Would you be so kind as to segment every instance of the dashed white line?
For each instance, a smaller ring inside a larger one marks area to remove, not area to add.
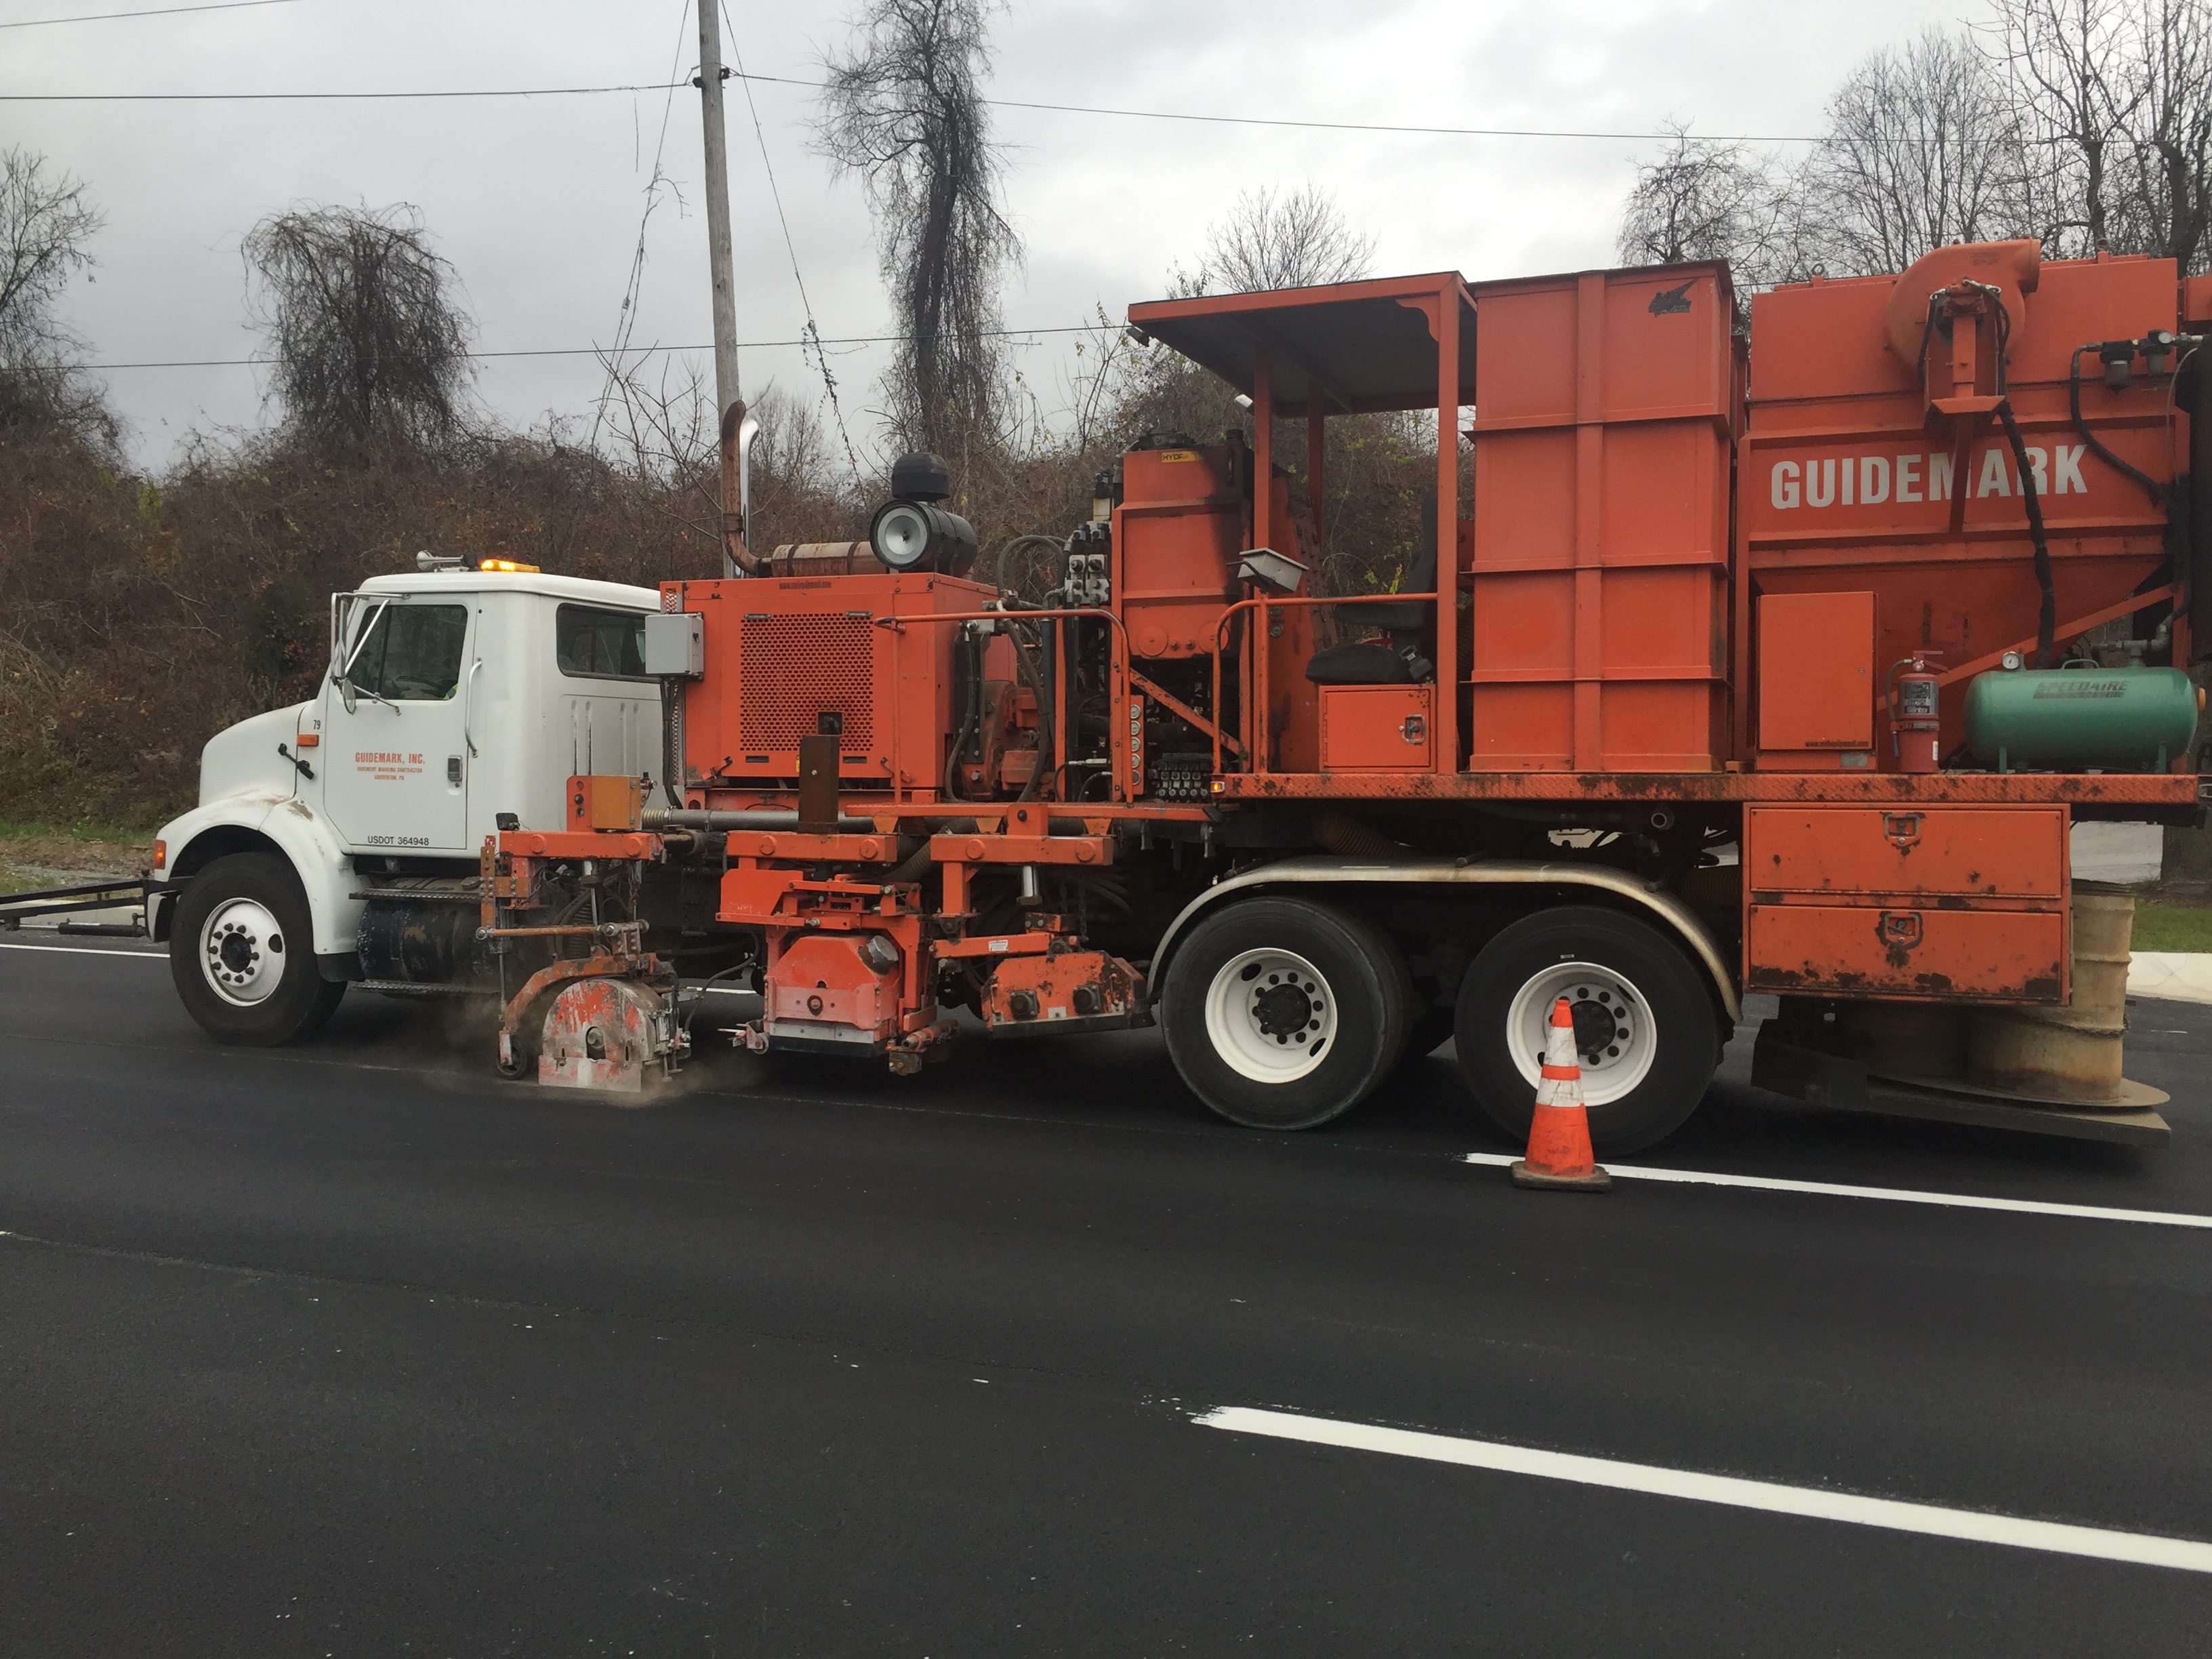
[[[2212,1573],[2212,1543],[1804,1487],[1250,1407],[1228,1406],[1194,1417],[1192,1421],[1205,1427],[1808,1518],[2194,1572]]]
[[[2212,1216],[2185,1212],[2118,1208],[1898,1188],[1869,1187],[1645,1166],[1607,1164],[1615,1178],[1723,1187],[1951,1207],[1989,1210],[2194,1229],[2212,1229]],[[1516,1161],[1513,1154],[1465,1153],[1463,1161],[1474,1164],[1504,1168]]]

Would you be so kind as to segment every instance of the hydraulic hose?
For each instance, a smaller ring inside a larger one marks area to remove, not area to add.
[[[2212,369],[2198,368],[2191,415],[2191,483],[2188,501],[2189,508],[2186,606],[2193,656],[2201,659],[2212,653]],[[2174,665],[2187,668],[2190,665],[2177,661]]]
[[[1028,647],[1017,635],[1012,636],[1018,668],[1036,699],[1039,715],[1036,761],[1017,800],[1024,803],[1036,799],[1047,769],[1042,765],[1047,743],[1054,727],[1054,702],[1048,684],[1048,676],[1042,661],[1042,648]]]
[[[956,649],[963,654],[962,659],[969,664],[964,714],[959,728],[948,753],[943,781],[943,793],[947,800],[962,799],[955,786],[960,763],[967,745],[979,726],[983,697],[983,654],[979,645],[969,638],[964,627]]]
[[[2055,647],[2056,606],[2052,569],[2039,492],[2021,429],[2008,399],[1998,404],[1997,411],[2012,450],[2019,473],[2033,550],[2034,572],[2039,592],[2037,667],[2051,667]]]
[[[2101,343],[2093,343],[2075,348],[2069,364],[2069,411],[2072,426],[2093,453],[2112,467],[2140,484],[2155,502],[2171,513],[2174,503],[2169,489],[2121,458],[2105,445],[2085,422],[2081,404],[2080,357],[2086,352],[2096,349]]]
[[[672,809],[682,810],[684,803],[680,787],[684,767],[683,723],[683,678],[665,676],[661,681],[661,764],[664,793]]]
[[[2112,451],[2087,425],[2081,412],[2080,362],[2082,355],[2099,349],[2103,343],[2093,342],[2075,348],[2069,361],[2069,403],[2071,424],[2086,446],[2109,466],[2136,482],[2167,515],[2168,580],[2175,582],[2178,592],[2172,610],[2191,616],[2193,637],[2197,635],[2200,566],[2212,566],[2212,554],[2204,550],[2207,538],[2203,530],[2203,509],[2197,500],[2197,481],[2208,476],[2196,462],[2204,453],[2203,431],[2212,422],[2191,416],[2191,467],[2185,492],[2182,481],[2162,484]],[[2212,605],[2203,606],[2203,621],[2212,623]]]
[[[1006,573],[1006,560],[1018,550],[1028,544],[1045,544],[1065,555],[1069,545],[1066,539],[1032,532],[1015,538],[1001,546],[994,556],[990,567],[990,580],[993,586],[1004,591]]]

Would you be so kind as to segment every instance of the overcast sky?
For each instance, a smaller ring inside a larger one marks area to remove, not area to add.
[[[93,281],[73,284],[64,309],[101,364],[249,356],[240,240],[258,216],[299,203],[413,203],[461,275],[484,351],[590,347],[612,338],[666,108],[664,167],[684,196],[653,214],[636,340],[690,345],[710,339],[698,94],[358,102],[0,103],[0,145],[23,143],[86,181],[106,216]],[[1868,52],[1980,8],[1909,0],[1793,4],[1771,0],[1291,0],[1206,7],[1179,0],[1019,0],[999,17],[990,94],[1004,99],[1264,118],[1639,132],[1672,114],[1712,132],[1811,133],[1838,77]],[[1477,279],[1607,264],[1637,142],[1303,132],[999,108],[995,134],[1009,150],[1006,197],[1028,253],[1003,296],[1009,325],[1042,330],[1157,295],[1241,188],[1315,181],[1334,193],[1353,227],[1376,237],[1377,273],[1455,268]],[[472,89],[658,82],[690,75],[698,51],[686,0],[294,0],[252,9],[0,29],[0,93]],[[890,323],[863,197],[810,149],[811,92],[786,85],[753,86],[767,156],[733,82],[730,127],[740,339],[790,340],[805,318],[767,182],[772,167],[819,328],[830,337],[886,332]],[[251,368],[113,369],[105,376],[143,461],[167,464],[191,432],[249,427],[264,419],[263,386]],[[737,47],[748,70],[811,80],[852,14],[845,5],[731,0]],[[601,375],[589,356],[489,360],[478,391],[496,416],[517,425],[587,415]],[[743,353],[747,392],[771,380],[818,398],[820,380],[789,346]],[[862,347],[835,359],[857,438],[866,440],[879,351]],[[180,0],[0,0],[0,23],[178,3]],[[1044,337],[1019,359],[1048,407],[1066,383],[1065,337]]]

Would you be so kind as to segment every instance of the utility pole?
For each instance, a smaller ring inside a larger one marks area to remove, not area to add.
[[[741,398],[737,351],[728,176],[722,82],[728,74],[720,58],[720,18],[718,0],[697,0],[700,40],[700,70],[697,82],[702,89],[705,155],[705,183],[711,271],[716,389],[718,418]]]
[[[744,421],[738,360],[723,82],[729,73],[720,63],[719,0],[696,0],[700,38],[700,70],[696,82],[702,91],[715,368],[716,405],[720,442],[725,575],[751,570],[754,562],[746,548],[741,428]]]

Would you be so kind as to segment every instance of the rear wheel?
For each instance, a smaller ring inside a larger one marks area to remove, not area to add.
[[[1502,930],[1476,957],[1462,982],[1456,1011],[1456,1043],[1462,1067],[1484,1113],[1517,1141],[1528,1133],[1551,1011],[1561,996],[1571,1005],[1592,1139],[1600,1153],[1632,1153],[1660,1140],[1680,1125],[1700,1102],[1718,1063],[1720,1035],[1703,973],[1659,931],[1638,920],[1598,907],[1563,907],[1532,915]]]
[[[178,906],[168,943],[173,980],[187,1011],[204,1029],[222,1042],[245,1046],[272,1046],[296,1040],[319,1028],[338,1005],[345,986],[321,980],[315,963],[311,916],[305,895],[290,866],[271,854],[246,852],[216,860],[194,878]]]
[[[1388,936],[1362,919],[1310,900],[1263,897],[1231,904],[1199,923],[1174,957],[1162,1001],[1169,1052],[1187,1085],[1217,1114],[1246,1127],[1295,1131],[1324,1123],[1363,1100],[1397,1063],[1406,1043],[1410,984],[1402,957]]]

